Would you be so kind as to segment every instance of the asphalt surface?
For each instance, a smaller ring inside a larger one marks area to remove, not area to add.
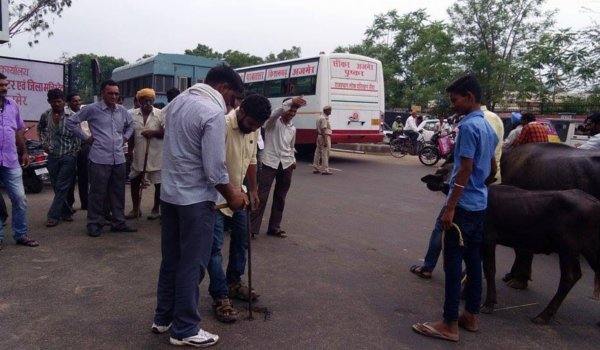
[[[261,235],[252,242],[253,264],[253,284],[261,296],[257,306],[269,308],[270,318],[254,312],[254,321],[243,319],[233,324],[221,324],[213,318],[206,280],[200,284],[202,327],[222,337],[215,349],[499,349],[596,349],[600,343],[600,303],[590,299],[593,288],[593,275],[588,265],[582,260],[583,277],[567,297],[554,321],[549,326],[536,326],[529,320],[543,309],[556,291],[559,275],[557,256],[535,256],[532,281],[527,291],[516,291],[504,286],[499,279],[512,263],[513,252],[505,248],[498,249],[498,295],[501,310],[492,315],[480,316],[480,333],[461,332],[461,342],[454,344],[417,335],[411,329],[412,323],[439,320],[443,301],[443,272],[439,266],[431,280],[420,279],[408,272],[409,267],[422,261],[434,220],[444,200],[442,194],[429,192],[418,178],[434,170],[420,164],[415,157],[396,159],[388,155],[363,155],[334,152],[331,160],[334,176],[313,175],[307,161],[300,161],[287,200],[283,224],[290,237],[283,239]],[[41,193],[28,195],[31,235],[42,243],[37,249],[13,245],[10,227],[6,227],[5,248],[0,253],[0,349],[169,349],[168,335],[154,335],[150,331],[155,303],[155,294],[160,258],[160,224],[144,218],[130,222],[141,230],[135,233],[105,233],[98,239],[85,235],[85,211],[78,211],[73,222],[48,229],[44,227],[46,212],[52,198],[50,186]],[[153,189],[144,192],[143,213],[149,214]],[[244,308],[247,304],[235,300],[235,307]],[[266,229],[267,213],[262,230]]]

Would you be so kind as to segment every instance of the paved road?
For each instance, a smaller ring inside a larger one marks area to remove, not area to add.
[[[528,291],[514,291],[499,283],[498,290],[502,311],[481,317],[481,331],[478,335],[463,332],[458,346],[413,334],[410,328],[412,323],[439,319],[441,313],[444,276],[438,268],[430,281],[419,279],[408,272],[408,267],[423,257],[434,219],[444,199],[440,194],[427,191],[418,179],[430,171],[414,158],[396,159],[386,155],[357,155],[336,152],[331,160],[334,176],[313,175],[307,161],[301,161],[295,174],[284,217],[284,229],[290,234],[287,240],[260,235],[253,243],[254,285],[262,295],[259,305],[268,307],[272,314],[269,320],[240,321],[232,325],[221,324],[214,320],[206,291],[208,282],[201,283],[203,328],[221,335],[220,344],[214,348],[281,349],[444,349],[449,347],[471,349],[513,348],[518,349],[596,349],[600,341],[600,305],[591,299],[593,277],[588,266],[583,266],[584,277],[575,287],[559,311],[556,321],[549,326],[537,326],[529,321],[549,301],[557,287],[558,263],[555,256],[537,256],[534,262],[534,279]],[[141,231],[133,234],[107,233],[96,239],[84,235],[85,212],[76,213],[74,222],[47,229],[43,226],[51,195],[47,187],[43,193],[29,196],[31,234],[42,243],[40,247],[32,249],[14,246],[10,237],[0,257],[0,349],[169,349],[168,336],[150,334],[160,256],[160,227],[158,222],[141,219],[136,222]],[[512,260],[512,251],[499,248],[499,273],[504,273]],[[152,189],[145,193],[143,211],[150,211]]]

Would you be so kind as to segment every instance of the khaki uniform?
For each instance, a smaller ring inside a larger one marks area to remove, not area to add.
[[[319,171],[323,173],[329,173],[329,154],[331,146],[331,137],[332,131],[329,120],[328,116],[322,114],[316,123],[317,137],[316,149],[314,156],[313,164],[313,168],[315,171]]]

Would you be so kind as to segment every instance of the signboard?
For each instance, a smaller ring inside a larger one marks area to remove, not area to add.
[[[5,43],[9,41],[9,27],[8,4],[8,0],[0,0],[0,44]]]
[[[291,78],[316,75],[317,73],[318,62],[311,62],[307,63],[299,64],[292,65],[291,69],[290,78]]]
[[[264,81],[265,77],[265,70],[263,69],[264,70],[246,72],[244,83],[260,82]]]
[[[47,99],[47,91],[56,88],[64,90],[64,64],[3,57],[0,57],[0,73],[7,75],[8,89],[7,96],[15,101],[19,106],[21,118],[27,121],[38,121],[42,113],[50,108]]]
[[[360,80],[377,81],[377,65],[372,62],[355,59],[335,58],[330,60],[330,69],[332,78]]]
[[[281,67],[271,68],[267,69],[266,78],[267,82],[268,81],[272,80],[287,79],[289,75],[289,71],[290,67],[288,66],[283,66],[285,67]]]

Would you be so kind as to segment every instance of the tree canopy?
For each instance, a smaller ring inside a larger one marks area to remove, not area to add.
[[[33,36],[28,43],[30,47],[39,42],[38,38],[42,32],[47,32],[49,37],[53,34],[48,21],[49,17],[54,16],[62,17],[61,16],[64,9],[71,6],[72,0],[22,0],[24,1],[9,0],[9,5],[8,9],[9,15],[9,37],[25,33],[29,33]]]
[[[225,60],[231,67],[236,68],[258,64],[266,62],[272,62],[301,57],[301,48],[294,46],[290,49],[284,49],[278,54],[270,53],[267,57],[263,58],[247,53],[241,52],[237,50],[228,50],[223,53],[218,52],[203,44],[197,44],[196,48],[192,49],[186,49],[184,54],[191,55],[202,56],[208,58],[221,60]]]
[[[88,103],[92,101],[94,96],[92,80],[91,65],[91,59],[98,59],[100,67],[100,80],[106,80],[111,78],[113,69],[128,64],[128,62],[121,58],[117,58],[110,56],[98,56],[94,54],[79,54],[72,57],[63,57],[63,62],[71,65],[72,69],[72,85],[70,89],[73,92],[78,92],[80,95],[84,103]]]

